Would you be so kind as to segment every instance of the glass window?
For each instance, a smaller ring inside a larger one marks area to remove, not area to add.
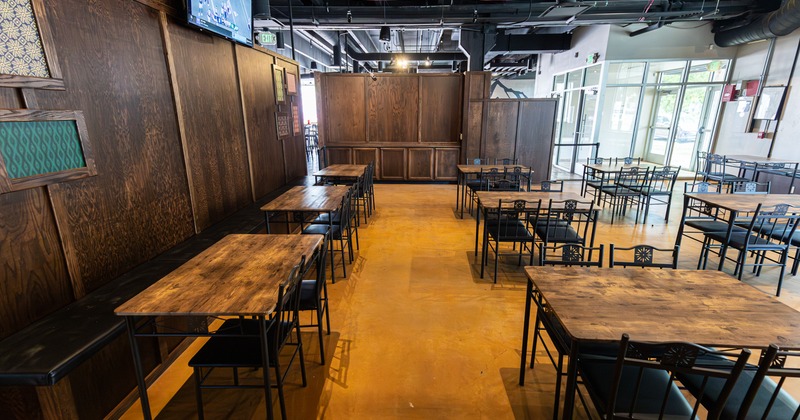
[[[561,74],[554,77],[554,82],[553,91],[562,91],[564,88],[564,84],[566,79],[566,75],[565,74]]]
[[[651,62],[649,66],[647,77],[647,83],[681,83],[686,64],[686,61],[674,61],[670,62]]]
[[[625,156],[629,155],[635,128],[636,116],[641,90],[640,86],[630,87],[606,87],[602,108],[603,112],[599,126],[599,135],[600,143],[599,156]]]
[[[635,62],[623,62],[621,63],[612,63],[608,65],[609,69],[607,79],[607,84],[641,84],[643,79],[645,68],[645,63]]]
[[[582,86],[583,73],[583,69],[582,69],[572,71],[567,74],[567,82],[566,89],[573,89],[578,88]]]
[[[586,71],[584,86],[596,86],[600,84],[602,69],[601,65],[598,64],[585,69]]]
[[[689,71],[688,80],[689,83],[725,82],[727,76],[728,66],[729,62],[726,60],[696,60],[691,63]]]

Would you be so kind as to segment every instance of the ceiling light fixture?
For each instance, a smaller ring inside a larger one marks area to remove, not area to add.
[[[425,64],[425,66],[431,66],[432,63],[430,59],[428,58],[430,57],[426,57]]]

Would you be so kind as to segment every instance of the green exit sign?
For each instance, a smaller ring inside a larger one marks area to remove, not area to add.
[[[259,34],[259,44],[264,45],[268,45],[272,46],[277,45],[277,39],[276,34],[269,32],[263,32]]]

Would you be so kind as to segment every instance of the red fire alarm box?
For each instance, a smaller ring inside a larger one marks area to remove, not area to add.
[[[737,92],[736,90],[736,86],[732,84],[729,84],[724,86],[722,98],[723,103],[724,102],[731,102],[736,100],[736,96]]]
[[[745,96],[750,97],[756,96],[757,93],[759,88],[759,81],[757,80],[751,80],[746,82],[744,89],[745,93]]]

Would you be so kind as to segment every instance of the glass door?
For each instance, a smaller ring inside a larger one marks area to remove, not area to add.
[[[579,120],[581,96],[581,90],[571,90],[563,93],[562,100],[563,103],[561,117],[559,134],[557,143],[555,165],[570,172],[573,172],[574,155],[575,149],[574,145],[579,126]]]
[[[571,169],[574,173],[576,165],[586,161],[587,158],[591,157],[595,148],[589,145],[593,143],[594,135],[594,131],[596,123],[595,118],[597,108],[598,96],[595,90],[583,90],[583,105],[581,109],[580,127],[577,136],[577,143],[584,146],[580,146],[576,147],[575,156]]]
[[[679,114],[678,125],[670,152],[670,157],[669,161],[671,166],[680,166],[685,170],[694,170],[696,151],[701,150],[707,150],[716,120],[716,107],[719,103],[722,88],[718,86],[698,86],[686,88],[683,100]]]
[[[676,104],[678,96],[678,89],[671,90],[658,90],[654,99],[654,112],[649,131],[649,141],[646,150],[645,160],[653,163],[664,164],[667,160],[674,124]]]

